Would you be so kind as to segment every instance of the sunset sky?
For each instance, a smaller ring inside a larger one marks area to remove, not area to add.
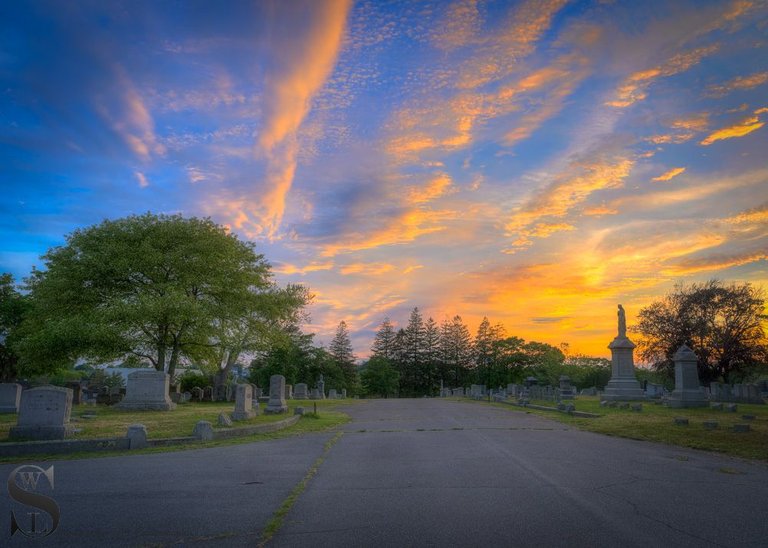
[[[568,341],[572,351],[604,356],[616,329],[616,304],[623,303],[630,328],[641,308],[682,282],[719,278],[768,286],[768,5],[767,1],[410,1],[117,2],[99,1],[5,2],[0,10],[0,269],[23,278],[46,250],[75,228],[146,211],[208,216],[255,243],[272,265],[277,281],[306,283],[316,296],[307,329],[327,344],[340,320],[347,321],[359,357],[368,353],[374,332],[385,316],[402,326],[415,305],[438,322],[459,313],[474,332],[483,316],[505,325],[508,334],[555,344]]]

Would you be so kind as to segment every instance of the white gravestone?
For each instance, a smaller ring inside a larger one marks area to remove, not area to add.
[[[9,437],[13,439],[24,438],[39,440],[63,439],[71,434],[73,429],[69,423],[72,405],[72,390],[67,388],[51,386],[43,386],[26,390],[22,392],[18,417],[16,426],[11,428]]]
[[[18,413],[22,390],[22,385],[15,383],[2,383],[0,386],[0,413]]]
[[[249,384],[236,384],[235,407],[234,411],[232,414],[232,419],[237,421],[249,419],[257,414],[253,409],[253,401],[252,386]]]
[[[172,402],[168,394],[169,384],[169,376],[163,371],[141,370],[131,373],[128,377],[125,397],[114,408],[129,410],[175,410],[176,404]]]
[[[281,375],[273,375],[270,379],[270,398],[264,413],[269,414],[285,413],[289,410],[285,398],[285,377]]]

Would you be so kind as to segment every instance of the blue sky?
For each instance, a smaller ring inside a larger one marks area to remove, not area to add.
[[[372,335],[385,316],[402,325],[415,305],[438,322],[459,313],[473,330],[484,316],[507,327],[507,333],[555,344],[568,341],[574,351],[603,355],[615,329],[615,303],[624,303],[631,327],[634,314],[677,284],[716,277],[765,285],[768,250],[768,40],[768,6],[765,1],[545,1],[359,2],[344,1],[228,2],[225,9],[213,2],[17,2],[4,4],[0,21],[0,186],[0,269],[21,278],[74,228],[149,210],[211,217],[257,245],[271,262],[278,282],[305,282],[316,295],[307,329],[326,342],[340,320],[348,322],[358,354],[368,352]]]

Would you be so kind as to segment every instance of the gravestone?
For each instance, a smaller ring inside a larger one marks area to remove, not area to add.
[[[585,388],[581,390],[580,394],[582,395],[589,396],[596,396],[597,394],[597,388],[595,387],[588,387],[590,388]]]
[[[295,399],[308,399],[308,387],[306,383],[297,383],[294,388],[294,395]]]
[[[193,387],[191,390],[191,396],[190,401],[195,402],[201,402],[203,399],[203,389],[199,387]]]
[[[293,385],[287,384],[285,386],[285,398],[286,400],[291,399],[293,399]]]
[[[208,386],[203,389],[202,400],[200,401],[204,401],[209,402],[213,401],[213,388],[210,386]]]
[[[332,389],[329,389],[328,396],[329,399],[337,399],[337,393],[336,389]]]
[[[219,426],[227,427],[231,427],[233,425],[232,420],[227,414],[222,412],[218,416],[217,421]]]
[[[253,403],[252,388],[250,384],[238,384],[236,387],[236,391],[235,408],[232,414],[232,419],[236,421],[249,419],[256,415],[253,410]]]
[[[645,389],[645,393],[646,397],[653,399],[662,397],[664,394],[664,389],[663,385],[654,383],[648,382]]]
[[[317,388],[313,388],[311,392],[310,399],[314,400],[318,400],[321,399],[320,393],[318,389]]]
[[[285,398],[285,377],[281,375],[272,375],[270,379],[270,398],[265,411],[266,414],[273,414],[284,413],[288,411],[288,407]]]
[[[15,383],[0,383],[0,413],[18,413],[22,391],[22,385]]]
[[[73,427],[69,424],[72,404],[72,390],[67,388],[51,386],[43,386],[23,391],[21,397],[17,425],[11,428],[9,436],[10,439],[26,438],[37,440],[44,440],[63,439],[73,432]]]
[[[129,374],[125,397],[114,408],[125,410],[174,410],[177,405],[170,400],[168,388],[169,382],[169,375],[162,371],[140,370]]]
[[[211,441],[214,437],[214,432],[212,424],[210,422],[201,420],[197,422],[193,430],[192,436],[202,441]]]
[[[319,394],[319,398],[316,399],[325,399],[325,386],[323,374],[320,374],[319,378],[317,382],[317,389]]]
[[[182,403],[186,403],[191,401],[192,396],[191,392],[183,392],[181,395],[181,401]]]
[[[66,387],[71,389],[73,392],[73,399],[72,401],[73,405],[78,405],[82,403],[82,387],[79,381],[76,381],[66,383]]]
[[[622,306],[618,304],[618,334],[608,346],[612,355],[612,374],[603,394],[603,399],[610,401],[635,401],[644,399],[644,394],[635,376],[633,357],[633,351],[636,345],[626,337],[626,319],[625,312]]]
[[[341,393],[341,397],[342,399],[346,399],[347,397],[347,389],[342,389]]]
[[[559,377],[560,391],[560,400],[571,400],[575,399],[575,392],[574,388],[571,384],[570,377],[566,375],[562,375]]]
[[[704,407],[708,405],[705,395],[700,386],[697,368],[697,357],[693,351],[684,344],[677,351],[673,357],[675,365],[675,388],[668,398],[667,403],[668,407],[673,408],[681,408]]]
[[[126,438],[127,437],[129,441],[129,449],[133,450],[136,449],[142,449],[148,447],[147,435],[148,437],[146,426],[142,424],[133,424],[128,427]]]

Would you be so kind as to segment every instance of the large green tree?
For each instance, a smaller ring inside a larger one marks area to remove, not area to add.
[[[399,374],[387,359],[379,356],[374,356],[363,365],[361,375],[363,389],[367,395],[376,396],[380,396],[386,398],[397,393],[398,387]]]
[[[272,289],[268,264],[250,242],[243,242],[223,227],[208,219],[147,213],[114,220],[78,230],[67,236],[65,245],[51,249],[44,257],[45,269],[34,271],[28,280],[31,308],[23,327],[24,337],[19,346],[23,364],[32,367],[52,367],[69,365],[79,358],[107,361],[134,356],[172,375],[183,356],[218,344],[222,325],[250,316],[270,314],[261,297]]]
[[[8,382],[16,379],[18,373],[19,357],[14,347],[14,343],[18,335],[18,329],[21,324],[28,306],[28,299],[18,291],[11,274],[5,273],[0,276],[0,382]]]
[[[682,343],[687,345],[697,354],[700,379],[706,383],[718,380],[731,382],[748,371],[750,367],[768,362],[768,344],[764,328],[765,316],[765,298],[763,290],[747,283],[727,284],[714,278],[706,282],[687,285],[679,284],[667,296],[640,310],[634,331],[640,334],[638,345],[639,356],[655,368],[671,377],[674,373],[674,364],[672,358]]]
[[[336,388],[344,387],[353,394],[357,392],[359,381],[357,366],[355,362],[356,358],[354,354],[349,332],[345,321],[341,321],[338,326],[334,337],[329,346],[329,352],[338,366],[344,373],[344,385]]]

